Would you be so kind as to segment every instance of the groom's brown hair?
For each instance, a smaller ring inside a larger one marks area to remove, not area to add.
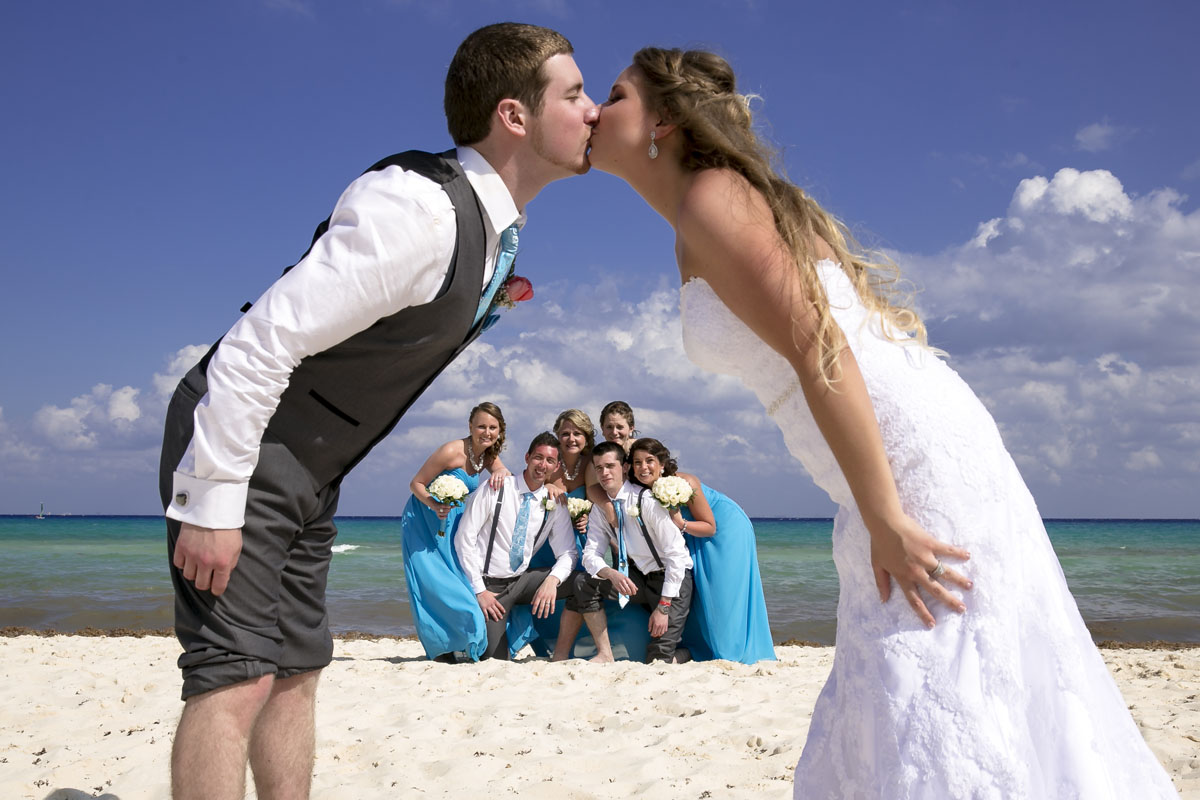
[[[550,29],[529,24],[506,22],[483,27],[470,34],[459,47],[448,69],[445,85],[444,106],[449,132],[456,145],[471,145],[483,140],[489,133],[493,114],[501,100],[508,98],[519,100],[534,114],[539,114],[548,80],[542,66],[551,56],[574,53],[572,45],[562,34]]]

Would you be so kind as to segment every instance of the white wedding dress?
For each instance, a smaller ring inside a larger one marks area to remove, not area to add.
[[[840,266],[825,260],[817,265],[835,318],[848,339],[866,382],[905,511],[938,539],[970,550],[971,561],[954,565],[975,582],[971,592],[954,591],[968,606],[963,615],[931,602],[938,625],[927,631],[895,586],[888,604],[880,604],[870,561],[869,536],[847,484],[813,419],[791,366],[733,314],[702,279],[692,279],[680,290],[684,345],[690,359],[706,370],[737,376],[753,390],[782,431],[789,450],[840,507],[834,523],[833,552],[840,583],[835,660],[831,674],[816,703],[806,745],[795,772],[795,797],[811,800],[872,798],[946,800],[953,798],[1121,800],[1178,797],[1168,776],[1146,745],[1078,613],[1036,507],[987,410],[952,368],[925,350],[885,339],[878,318],[862,305]]]

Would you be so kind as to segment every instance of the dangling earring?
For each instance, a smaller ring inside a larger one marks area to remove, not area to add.
[[[656,159],[658,155],[658,149],[655,143],[655,131],[650,131],[650,143],[648,151],[648,155],[650,159]]]

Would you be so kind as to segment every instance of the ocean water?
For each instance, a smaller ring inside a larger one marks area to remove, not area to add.
[[[156,629],[172,626],[172,591],[167,569],[164,523],[160,517],[0,517],[0,625],[72,631],[86,627]],[[1047,530],[1084,618],[1097,640],[1200,642],[1200,521],[1047,520]],[[831,555],[831,519],[756,519],[755,523],[761,572],[775,641],[801,639],[830,645],[834,639],[838,583]],[[399,518],[339,518],[339,535],[329,577],[328,604],[333,632],[361,631],[401,635],[414,633],[404,580]]]

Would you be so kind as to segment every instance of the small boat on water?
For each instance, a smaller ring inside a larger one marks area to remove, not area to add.
[[[35,517],[35,519],[45,519],[44,508],[44,503],[41,503],[39,513]]]

